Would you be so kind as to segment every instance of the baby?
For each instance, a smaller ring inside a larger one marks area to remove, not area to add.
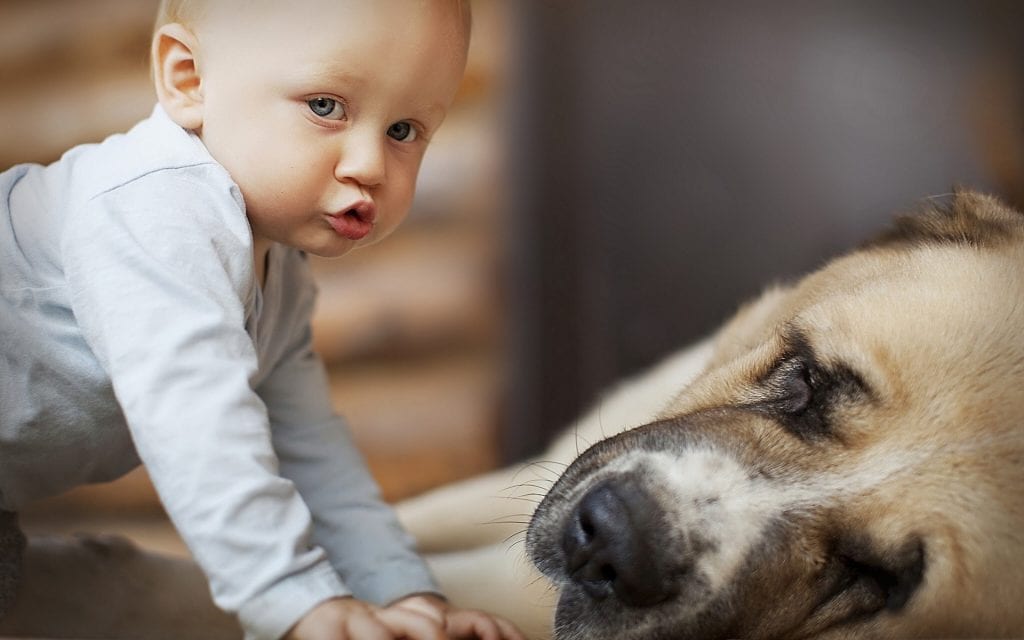
[[[409,211],[421,159],[455,95],[463,72],[469,35],[469,0],[164,0],[152,44],[152,72],[159,103],[151,115],[126,134],[73,149],[51,166],[21,165],[0,174],[0,578],[0,609],[12,606],[24,544],[14,514],[28,503],[83,483],[110,480],[143,462],[170,517],[205,574],[217,606],[236,615],[250,638],[357,639],[472,637],[519,640],[521,635],[501,618],[449,607],[353,448],[346,427],[332,409],[322,364],[311,350],[310,317],[315,295],[306,254],[333,258],[383,239]]]

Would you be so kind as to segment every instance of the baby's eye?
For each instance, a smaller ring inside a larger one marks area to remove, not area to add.
[[[344,105],[339,101],[335,99],[321,96],[310,99],[307,103],[311,111],[318,116],[327,119],[336,120],[340,120],[344,119],[346,115]]]
[[[388,136],[398,141],[407,142],[411,142],[417,138],[417,130],[409,122],[401,121],[393,124],[388,128],[387,133]]]

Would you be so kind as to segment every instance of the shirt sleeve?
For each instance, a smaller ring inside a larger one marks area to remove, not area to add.
[[[414,549],[414,541],[400,525],[392,508],[383,501],[358,449],[352,442],[348,428],[332,408],[326,375],[321,359],[312,352],[309,320],[315,294],[311,278],[305,277],[302,284],[288,289],[300,292],[296,339],[293,346],[258,391],[269,407],[274,445],[280,457],[282,475],[293,480],[312,511],[314,522],[314,540],[326,550],[331,562],[358,598],[379,604],[386,604],[411,593],[439,591],[426,565]]]
[[[265,406],[250,384],[258,369],[255,348],[245,329],[247,300],[252,288],[251,237],[236,188],[213,188],[201,169],[153,173],[95,198],[70,215],[60,240],[73,312],[91,349],[107,372],[141,460],[145,463],[167,512],[209,580],[215,602],[225,610],[236,613],[253,638],[278,638],[304,613],[327,597],[349,594],[322,549],[311,542],[312,519],[294,484],[280,475]]]

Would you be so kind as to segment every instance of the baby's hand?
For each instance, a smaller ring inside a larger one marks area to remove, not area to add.
[[[431,595],[417,595],[402,600],[392,605],[389,609],[404,608],[411,611],[416,611],[438,622],[443,622],[447,638],[458,640],[525,640],[523,635],[509,622],[497,616],[474,610],[464,610],[452,608],[441,598]]]
[[[402,608],[394,605],[385,609],[381,609],[350,597],[328,600],[316,606],[308,613],[284,636],[285,640],[446,640],[443,623],[437,618],[412,608]]]
[[[498,616],[480,611],[454,609],[449,611],[446,617],[446,631],[449,638],[460,640],[525,640],[524,636],[512,623]]]

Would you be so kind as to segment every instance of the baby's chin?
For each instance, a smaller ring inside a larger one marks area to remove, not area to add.
[[[310,255],[326,259],[335,259],[343,257],[354,251],[362,245],[362,243],[351,242],[345,247],[333,247],[329,248],[323,247],[317,247],[313,248],[307,247],[297,247],[301,250]]]
[[[353,240],[342,238],[334,238],[329,244],[304,247],[297,247],[306,253],[321,258],[330,259],[341,258],[359,249],[366,248],[379,242],[384,237],[378,237],[376,233],[371,234],[358,240]]]

